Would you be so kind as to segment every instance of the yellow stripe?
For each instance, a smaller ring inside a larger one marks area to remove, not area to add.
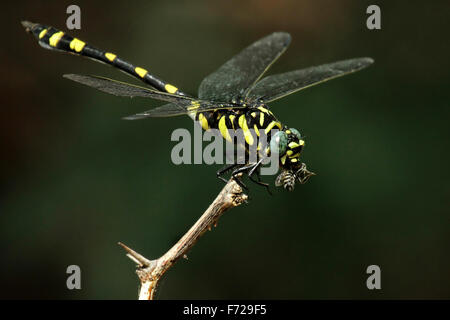
[[[286,161],[286,155],[287,157],[286,153],[281,159],[282,164],[284,165]]]
[[[172,85],[168,84],[166,84],[165,87],[165,89],[167,92],[172,94],[178,91],[178,88]]]
[[[244,135],[246,142],[250,145],[252,145],[254,141],[253,137],[247,125],[247,123],[244,118],[243,129]]]
[[[244,114],[240,116],[238,122],[239,122],[239,126],[243,129],[244,136],[246,141],[249,145],[252,145],[254,141],[253,142],[253,137],[247,125],[247,122]]]
[[[300,140],[299,143],[302,147],[303,146],[305,145],[305,141],[304,140]]]
[[[294,163],[298,161],[299,160],[295,158],[290,160],[293,164]]]
[[[272,121],[267,127],[265,130],[265,133],[268,134],[273,128],[273,127],[277,126],[280,130],[281,129],[281,125],[280,123],[276,121]]]
[[[291,131],[290,130],[286,130],[287,135],[288,134],[291,134]]]
[[[198,101],[192,100],[191,102],[191,106],[186,109],[189,111],[193,111],[199,108],[200,107],[200,103]]]
[[[260,115],[260,126],[262,127],[264,124],[264,113],[261,112]]]
[[[231,142],[231,137],[226,126],[225,120],[225,116],[222,116],[219,122],[218,126],[220,131],[222,135],[227,141]]]
[[[256,112],[252,112],[251,115],[254,119],[256,116]]]
[[[285,153],[289,156],[291,156],[293,153],[293,151],[291,150],[289,150]]]
[[[43,29],[40,33],[39,35],[39,39],[42,39],[44,37],[48,30],[47,29]]]
[[[77,52],[81,52],[85,45],[86,45],[85,42],[82,41],[76,38],[74,38],[70,43],[70,48],[73,50]]]
[[[105,56],[109,61],[113,62],[116,58],[117,56],[115,54],[107,52],[106,54],[105,52]]]
[[[49,45],[53,47],[56,47],[58,43],[64,34],[64,32],[60,31],[58,32],[53,34],[49,39]]]
[[[261,106],[257,108],[259,109],[259,110],[265,113],[269,113],[269,110]]]
[[[233,130],[234,128],[234,123],[235,115],[229,115],[229,118],[232,124]]]
[[[238,122],[239,127],[243,128],[245,121],[246,123],[245,119],[245,115],[244,114],[240,116]]]
[[[201,113],[200,113],[198,117],[198,121],[199,121],[202,127],[205,131],[208,130],[209,130],[209,125],[206,117]]]
[[[145,78],[144,77],[148,72],[147,70],[140,67],[136,67],[135,70],[135,71],[141,78]]]
[[[254,129],[258,137],[260,136],[260,134],[258,128],[256,124],[254,124]]]
[[[287,145],[292,149],[300,146],[301,145],[295,142],[291,142]]]
[[[293,155],[289,156],[291,158],[295,158],[299,157],[300,152],[299,154],[299,152]]]

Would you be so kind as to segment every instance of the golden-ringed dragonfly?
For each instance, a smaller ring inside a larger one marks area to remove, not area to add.
[[[200,85],[197,98],[180,91],[177,87],[162,80],[151,74],[146,69],[132,64],[118,57],[115,53],[100,50],[55,28],[23,20],[22,24],[28,32],[32,33],[43,48],[66,52],[87,57],[113,66],[144,82],[150,87],[142,87],[102,77],[71,74],[63,75],[66,78],[117,96],[150,98],[167,102],[162,106],[123,118],[132,120],[154,117],[163,117],[187,115],[198,121],[204,130],[218,129],[225,140],[230,140],[230,130],[243,130],[246,147],[256,143],[259,132],[265,131],[268,141],[266,155],[277,150],[281,172],[275,182],[275,186],[282,186],[289,191],[293,190],[296,182],[305,183],[313,173],[307,170],[305,164],[299,161],[305,142],[299,131],[282,124],[269,109],[267,104],[303,89],[362,69],[373,63],[373,59],[367,57],[350,59],[269,76],[262,78],[265,73],[287,48],[292,37],[286,32],[275,32],[255,42],[240,52],[203,80]],[[234,163],[217,172],[218,177],[225,181],[223,174],[232,170],[231,176],[241,185],[245,187],[238,177],[242,173],[246,173],[251,180],[267,187],[268,185],[260,181],[259,172],[263,157],[254,162],[238,164]],[[279,129],[272,137],[272,129]],[[256,172],[257,180],[252,177]]]

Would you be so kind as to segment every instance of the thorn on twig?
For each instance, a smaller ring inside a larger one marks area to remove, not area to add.
[[[124,244],[120,242],[117,243],[127,252],[126,256],[136,263],[140,268],[145,267],[149,267],[152,265],[152,261],[150,260],[149,260],[140,254],[130,248]]]
[[[247,201],[247,195],[243,193],[243,190],[234,179],[230,179],[208,208],[197,221],[177,243],[163,255],[157,259],[149,260],[122,243],[118,243],[126,252],[127,257],[134,261],[138,266],[136,271],[141,283],[139,294],[139,299],[144,300],[153,300],[155,291],[158,283],[163,274],[180,258],[188,259],[186,252],[194,245],[207,229],[211,230],[213,226],[217,226],[218,221],[224,212]]]

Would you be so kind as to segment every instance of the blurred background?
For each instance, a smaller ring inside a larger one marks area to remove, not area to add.
[[[366,1],[230,0],[224,1],[76,1],[33,1],[2,3],[1,96],[0,236],[2,247],[0,270],[0,298],[81,299],[136,299],[138,283],[133,264],[116,243],[120,240],[149,258],[157,258],[169,249],[200,216],[224,185],[214,175],[219,166],[171,164],[171,132],[177,128],[194,129],[189,117],[125,121],[120,118],[161,104],[153,100],[117,98],[63,79],[65,73],[95,74],[139,83],[114,69],[79,57],[41,49],[19,23],[24,19],[50,25],[66,31],[66,7],[74,3],[81,7],[81,30],[69,32],[77,37],[145,68],[189,93],[195,94],[202,79],[247,45],[272,32],[282,30],[292,33],[292,45],[271,70],[271,74],[354,57],[371,56],[376,63],[364,71],[305,90],[269,105],[281,121],[307,135],[303,160],[317,175],[291,193],[272,187],[275,195],[269,196],[263,188],[252,187],[250,203],[227,212],[213,231],[205,234],[193,249],[167,273],[157,293],[160,299],[216,299],[239,298],[264,299],[363,299],[450,298],[449,122],[449,2]],[[381,7],[382,30],[366,29],[366,7],[374,3]],[[66,289],[67,265],[79,265],[82,273],[82,290]],[[366,289],[366,268],[373,264],[381,266],[381,290]],[[273,184],[273,177],[264,178]]]

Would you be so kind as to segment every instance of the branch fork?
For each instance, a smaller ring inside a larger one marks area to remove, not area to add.
[[[212,226],[216,227],[219,219],[223,214],[227,210],[240,205],[246,202],[248,197],[243,191],[241,187],[231,178],[216,198],[198,220],[174,246],[158,259],[150,260],[146,258],[142,255],[120,242],[118,243],[126,252],[127,257],[137,264],[136,272],[140,280],[141,284],[139,291],[139,300],[153,300],[155,297],[155,292],[159,281],[166,271],[180,258],[187,258],[186,254],[204,233],[207,230],[211,230]]]

